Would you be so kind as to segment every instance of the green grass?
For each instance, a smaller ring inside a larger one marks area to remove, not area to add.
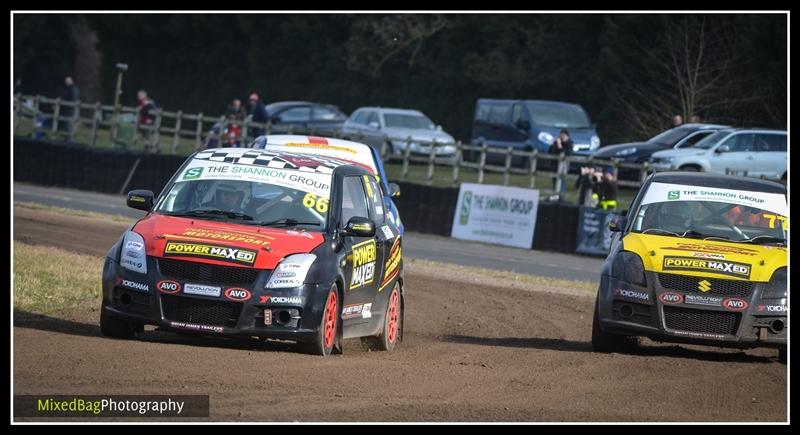
[[[103,261],[100,257],[72,253],[58,248],[29,245],[14,241],[13,246],[13,297],[15,309],[44,314],[53,314],[89,304],[99,304],[101,296],[101,281]]]

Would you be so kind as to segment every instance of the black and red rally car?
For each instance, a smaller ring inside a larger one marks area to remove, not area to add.
[[[128,193],[127,205],[149,212],[124,233],[105,257],[100,328],[104,336],[131,338],[148,323],[164,328],[201,333],[289,340],[304,344],[311,353],[327,355],[340,350],[342,338],[361,337],[380,349],[391,350],[402,340],[404,303],[401,235],[388,214],[380,184],[366,168],[333,158],[241,148],[198,151],[187,159],[156,199],[151,191],[136,190]]]

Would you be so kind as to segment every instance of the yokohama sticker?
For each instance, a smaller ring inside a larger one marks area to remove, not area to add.
[[[629,290],[616,288],[612,290],[614,295],[618,296],[646,301],[650,301],[650,295],[645,292],[640,292]]]
[[[788,312],[788,307],[784,305],[757,305],[757,313],[780,313],[782,314]]]
[[[168,294],[175,294],[181,291],[181,284],[175,281],[169,280],[163,280],[156,283],[156,287],[160,292]]]
[[[748,306],[748,302],[746,300],[739,298],[728,298],[722,301],[722,307],[730,311],[742,311],[746,310]]]
[[[677,305],[683,303],[683,297],[681,294],[672,292],[663,292],[658,295],[659,300],[664,304],[673,305]]]
[[[246,289],[240,288],[227,288],[224,293],[224,297],[230,300],[239,302],[246,301],[250,299],[252,295],[250,291]]]

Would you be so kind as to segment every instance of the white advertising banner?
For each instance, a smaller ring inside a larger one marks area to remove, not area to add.
[[[653,182],[650,186],[641,204],[676,201],[703,201],[720,202],[752,207],[773,212],[788,217],[787,198],[781,194],[735,190],[728,189]]]
[[[539,200],[539,190],[493,185],[462,183],[460,188],[456,211],[454,215],[451,236],[455,238],[530,249],[532,245]]]

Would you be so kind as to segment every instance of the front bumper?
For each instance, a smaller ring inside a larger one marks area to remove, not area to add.
[[[751,283],[714,279],[721,291],[715,290],[708,295],[693,288],[692,281],[712,279],[660,273],[646,272],[647,286],[639,286],[624,282],[609,276],[603,276],[600,287],[598,313],[601,327],[605,332],[635,336],[645,336],[658,341],[689,343],[741,348],[762,347],[782,347],[787,345],[788,311],[785,299],[762,299],[765,283]],[[725,294],[725,289],[730,289],[730,294]]]
[[[271,271],[253,271],[255,278],[251,283],[226,284],[195,279],[188,279],[162,274],[157,259],[148,256],[148,275],[141,274],[122,268],[113,260],[106,258],[103,279],[103,298],[102,309],[111,316],[142,324],[150,324],[165,328],[214,335],[260,337],[306,342],[312,339],[317,332],[322,314],[322,308],[330,283],[306,284],[300,287],[288,289],[263,289]],[[218,297],[185,293],[187,283],[220,288]],[[227,289],[234,289],[237,294],[249,294],[245,300],[231,298],[225,295]],[[158,284],[165,281],[178,284],[165,290],[160,289]]]

